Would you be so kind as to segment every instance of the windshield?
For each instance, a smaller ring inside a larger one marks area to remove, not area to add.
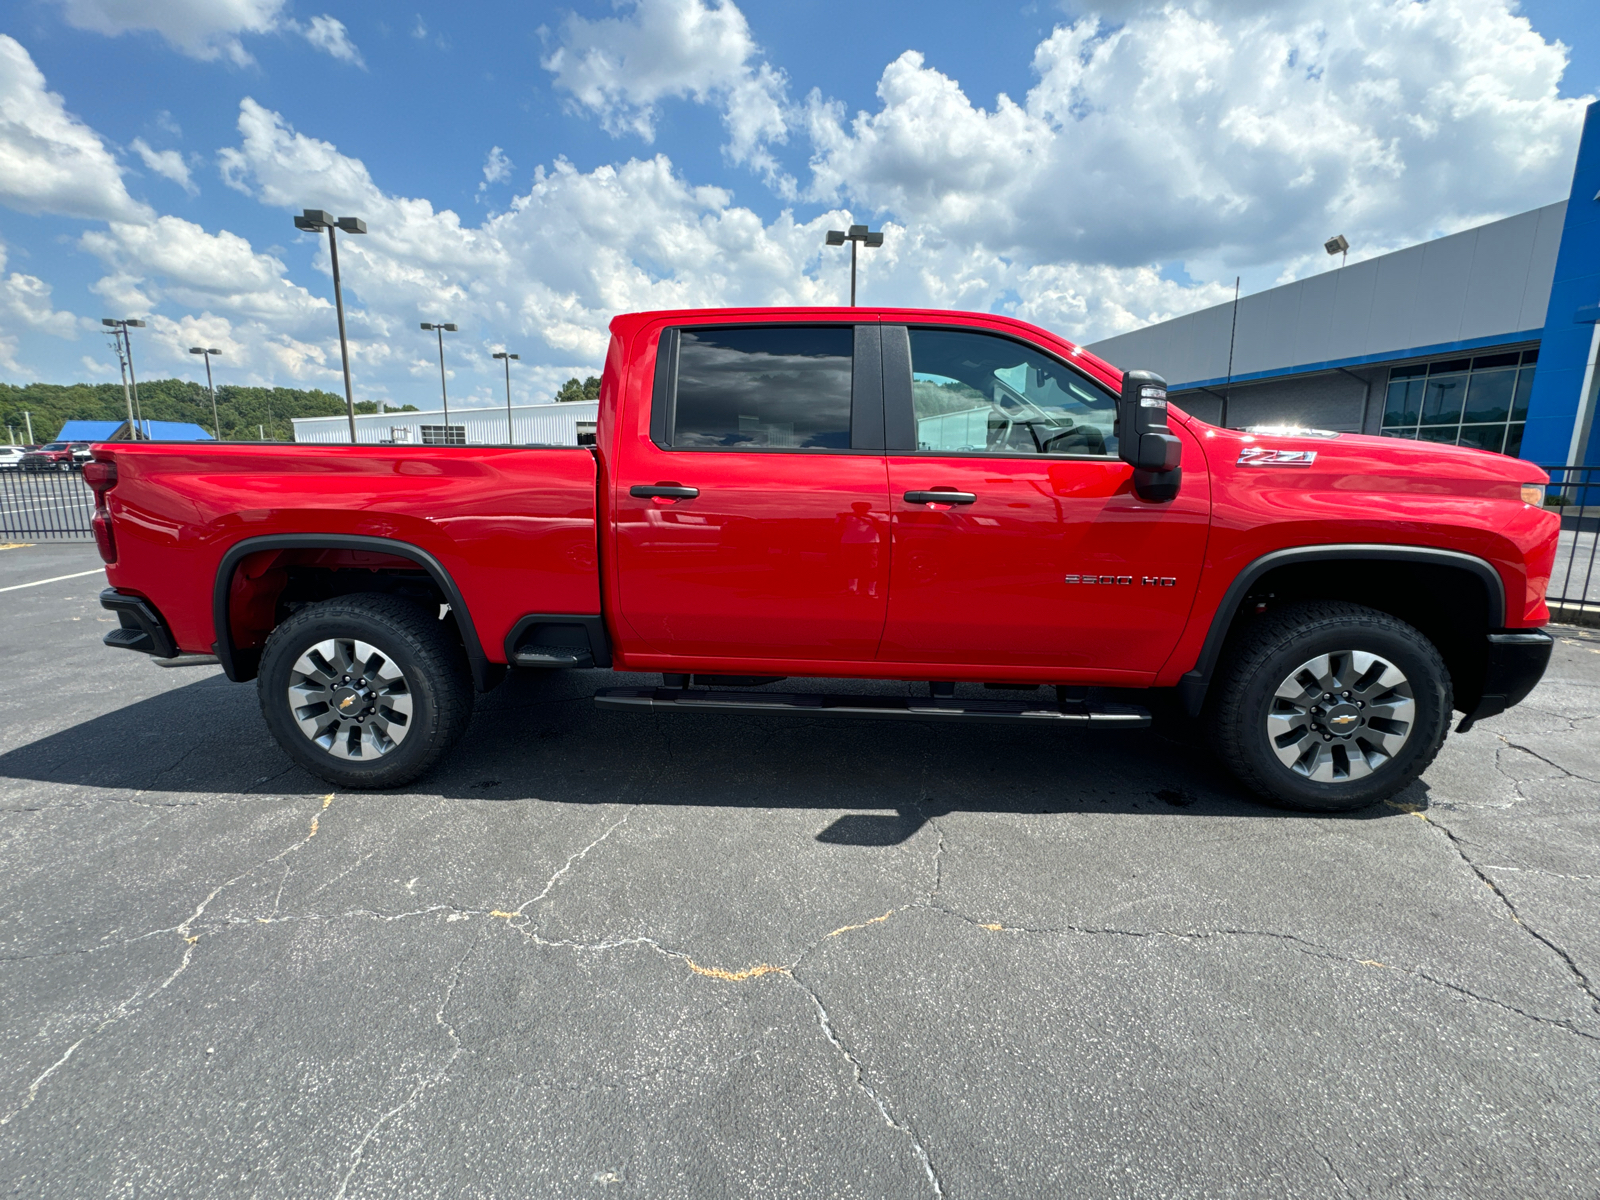
[[[51,451],[57,451],[64,450],[69,448],[66,443],[56,442],[47,444],[43,449]]]

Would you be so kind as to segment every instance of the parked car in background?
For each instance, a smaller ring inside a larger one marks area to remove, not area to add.
[[[25,453],[23,447],[9,446],[0,446],[0,469],[17,469]]]
[[[70,471],[76,466],[72,442],[50,442],[37,449],[24,454],[20,462],[21,469],[31,471],[51,470]]]
[[[74,441],[70,443],[74,466],[80,468],[85,463],[92,459],[92,443],[85,441]]]

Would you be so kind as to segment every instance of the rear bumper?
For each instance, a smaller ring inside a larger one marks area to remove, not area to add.
[[[1489,634],[1483,691],[1478,704],[1462,720],[1456,732],[1465,732],[1478,720],[1499,714],[1522,701],[1540,681],[1548,665],[1553,649],[1553,636],[1542,630],[1522,630]]]
[[[106,646],[133,650],[162,659],[174,658],[177,652],[175,640],[164,620],[152,604],[143,597],[122,593],[113,588],[107,588],[99,595],[102,607],[116,614],[121,627],[106,634],[103,641]]]

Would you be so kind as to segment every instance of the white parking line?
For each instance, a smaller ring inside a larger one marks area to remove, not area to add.
[[[0,587],[0,592],[7,592],[67,580],[79,578],[90,575],[102,573],[103,568],[94,570],[82,572],[4,587]]]

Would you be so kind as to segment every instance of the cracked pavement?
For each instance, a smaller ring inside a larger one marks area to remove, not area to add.
[[[0,713],[0,1194],[22,1196],[1109,1196],[1594,1197],[1600,1162],[1600,631],[1563,629],[1547,679],[1524,706],[1451,739],[1426,777],[1389,805],[1335,820],[1257,808],[1180,736],[597,713],[587,696],[612,677],[590,671],[515,678],[481,701],[470,731],[438,772],[401,794],[342,793],[290,766],[262,727],[253,686],[230,686],[212,667],[165,669],[98,644],[107,624],[94,576],[8,593]],[[0,586],[93,567],[93,548],[62,546],[0,551]]]

